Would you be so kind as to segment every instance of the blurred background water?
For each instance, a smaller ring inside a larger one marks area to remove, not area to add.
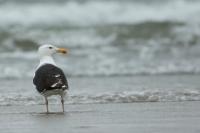
[[[55,58],[59,66],[63,68],[69,80],[70,88],[70,96],[66,102],[70,104],[93,103],[115,103],[171,101],[200,101],[199,75],[200,71],[200,0],[0,0],[0,82],[1,86],[0,91],[0,105],[22,105],[43,104],[43,100],[41,96],[37,94],[32,83],[32,78],[39,61],[37,54],[37,49],[39,45],[49,43],[61,47],[65,47],[70,49],[69,55],[65,57],[57,55]],[[54,98],[51,103],[61,104],[58,100]]]
[[[55,0],[0,0],[0,73],[0,78],[28,78],[32,77],[38,62],[37,53],[37,47],[44,43],[48,43],[63,47],[70,48],[70,54],[66,57],[56,57],[58,63],[69,76],[110,76],[152,74],[195,74],[200,72],[200,12],[200,0]]]

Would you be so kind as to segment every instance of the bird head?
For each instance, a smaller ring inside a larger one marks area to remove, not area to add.
[[[59,48],[49,44],[45,44],[45,45],[40,46],[38,50],[39,55],[42,56],[51,56],[56,53],[67,54],[68,52],[69,51],[65,48]]]

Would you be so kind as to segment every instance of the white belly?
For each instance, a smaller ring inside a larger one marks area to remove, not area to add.
[[[56,89],[54,90],[49,90],[41,93],[43,96],[48,97],[54,95],[56,95],[65,96],[67,92],[65,91],[67,90]]]

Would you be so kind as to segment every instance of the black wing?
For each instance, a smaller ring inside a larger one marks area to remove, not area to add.
[[[38,69],[35,73],[35,78],[34,76],[33,83],[35,84],[36,88],[39,91],[37,92],[42,92],[46,90],[61,89],[65,90],[68,89],[68,83],[66,78],[62,70],[59,68],[51,64],[46,64],[44,65],[39,68]]]

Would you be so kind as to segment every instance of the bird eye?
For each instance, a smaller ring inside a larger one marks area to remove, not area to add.
[[[52,49],[54,47],[49,47],[49,49]]]

